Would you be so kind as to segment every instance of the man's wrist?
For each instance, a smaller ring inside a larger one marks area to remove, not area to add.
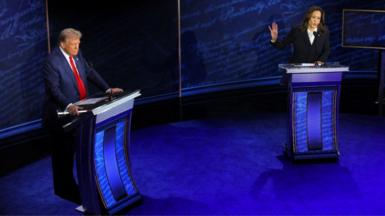
[[[67,105],[65,110],[69,110],[67,109],[72,105],[74,104],[72,103],[71,103]]]

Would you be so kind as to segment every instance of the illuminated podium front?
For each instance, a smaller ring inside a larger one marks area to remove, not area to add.
[[[79,186],[82,204],[81,209],[88,214],[114,214],[140,200],[141,198],[131,173],[130,154],[130,126],[132,111],[134,104],[134,99],[140,95],[139,90],[130,94],[115,98],[110,101],[103,101],[80,116],[76,125],[78,146],[76,152],[77,177]]]
[[[290,127],[289,125],[290,140],[287,144],[286,148],[286,152],[293,160],[309,159],[332,158],[337,159],[339,156],[337,128],[338,130],[338,117],[340,86],[343,72],[349,71],[349,67],[336,64],[320,66],[314,66],[314,64],[302,64],[298,65],[290,64],[283,64],[278,66],[286,71],[288,76],[290,100],[289,104],[290,114]]]

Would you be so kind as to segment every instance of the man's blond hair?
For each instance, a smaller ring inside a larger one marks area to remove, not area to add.
[[[80,31],[73,28],[66,28],[62,30],[59,35],[58,40],[59,43],[64,41],[69,38],[76,38],[81,39],[82,35],[82,33]]]

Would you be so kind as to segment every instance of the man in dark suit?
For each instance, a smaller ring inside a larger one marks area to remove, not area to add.
[[[289,34],[282,40],[278,40],[278,25],[274,22],[269,27],[271,35],[271,43],[274,47],[279,48],[283,48],[290,44],[294,45],[293,46],[293,54],[288,63],[316,63],[317,65],[321,65],[325,63],[328,57],[330,52],[329,41],[329,32],[325,24],[325,13],[323,9],[317,6],[313,6],[308,9],[303,20],[302,25],[292,28]]]
[[[89,67],[79,50],[80,41],[82,34],[76,29],[68,28],[61,31],[58,40],[58,45],[49,56],[43,70],[47,97],[46,100],[43,121],[45,126],[51,134],[53,147],[52,152],[52,163],[54,186],[54,190],[55,194],[61,197],[75,202],[80,204],[80,196],[78,188],[73,176],[74,154],[75,152],[74,131],[64,131],[62,126],[72,120],[68,117],[59,119],[57,115],[57,111],[68,111],[71,116],[79,116],[79,107],[74,104],[76,102],[87,97],[88,91],[88,80],[93,83],[104,92],[113,94],[124,91],[119,88],[109,88],[108,84],[102,78],[93,68]]]

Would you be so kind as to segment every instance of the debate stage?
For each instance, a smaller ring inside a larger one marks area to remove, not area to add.
[[[385,141],[385,121],[384,117],[354,114],[340,114],[339,137],[340,156],[338,161],[292,162],[283,154],[287,131],[288,117],[286,112],[266,112],[252,115],[246,112],[239,112],[228,115],[166,123],[135,129],[132,134],[132,145],[131,158],[133,175],[144,200],[140,205],[121,212],[126,214],[263,214],[385,214],[383,202],[385,198],[385,167],[383,146]],[[50,160],[49,156],[18,169],[0,178],[2,186],[0,212],[4,214],[79,214],[74,209],[76,205],[56,197],[53,193]]]

